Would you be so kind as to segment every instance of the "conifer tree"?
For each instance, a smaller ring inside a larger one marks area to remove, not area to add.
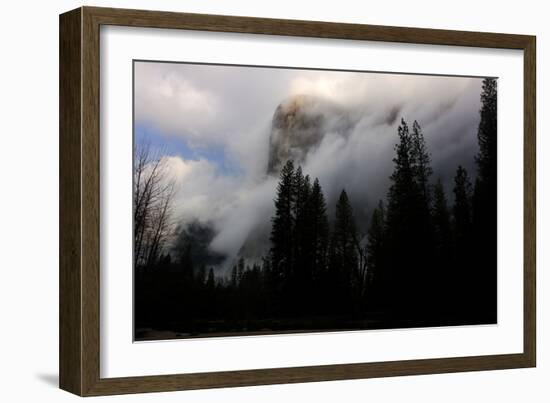
[[[293,209],[294,218],[298,219],[305,214],[306,207],[307,203],[311,190],[311,186],[310,179],[308,175],[304,176],[302,171],[302,167],[298,166],[294,175],[293,182],[295,197]]]
[[[215,288],[215,277],[214,273],[213,268],[210,268],[208,272],[208,276],[207,278],[206,285],[207,289],[212,290]]]
[[[199,286],[200,286],[204,285],[206,277],[206,269],[203,263],[196,272],[195,275],[195,284]]]
[[[312,259],[311,230],[311,218],[309,202],[310,195],[312,190],[309,176],[304,176],[300,165],[295,171],[294,184],[296,197],[294,208],[294,213],[295,221],[293,239],[294,255],[294,264],[292,276],[293,290],[293,299],[299,299],[301,295],[308,292],[311,287]]]
[[[192,247],[190,243],[187,243],[184,247],[183,251],[181,252],[179,260],[180,264],[180,270],[183,274],[183,280],[186,284],[190,284],[195,276],[194,271],[194,267],[192,255]]]
[[[237,283],[240,283],[245,273],[245,262],[243,257],[240,257],[237,264]]]
[[[482,106],[480,110],[480,121],[478,129],[478,134],[479,152],[476,158],[478,169],[478,176],[480,181],[496,186],[496,179],[497,135],[497,80],[492,78],[483,79],[481,98]]]
[[[385,279],[381,293],[384,299],[383,303],[389,308],[396,310],[412,309],[418,293],[418,274],[421,254],[417,247],[418,243],[422,241],[416,232],[418,228],[418,208],[420,197],[419,189],[415,181],[414,164],[411,157],[413,144],[407,123],[402,119],[398,131],[399,140],[395,147],[394,170],[390,178],[390,186],[387,197],[386,225],[387,263],[384,275]],[[406,305],[399,301],[409,301]]]
[[[472,220],[471,208],[472,196],[472,186],[466,170],[462,166],[458,166],[454,181],[454,187],[453,191],[455,198],[453,209],[453,217],[455,237],[455,241],[458,249],[457,253],[460,254],[466,250],[468,242],[471,240]]]
[[[473,299],[476,286],[476,280],[474,276],[475,271],[472,266],[474,262],[472,250],[473,246],[472,231],[472,214],[471,210],[472,194],[472,186],[466,170],[461,166],[459,166],[455,175],[453,192],[455,197],[453,208],[453,235],[454,241],[453,260],[454,270],[456,281],[456,288],[453,294],[456,302],[455,310],[462,314],[474,312],[476,303]]]
[[[415,181],[413,166],[413,162],[411,159],[412,141],[409,132],[408,126],[403,119],[398,129],[399,141],[395,147],[396,155],[393,159],[395,166],[394,171],[390,177],[391,185],[388,194],[388,207],[387,216],[389,229],[398,234],[391,234],[397,236],[401,230],[407,229],[402,224],[406,223],[407,219],[411,218],[413,215],[418,195],[418,190]]]
[[[382,200],[380,200],[378,205],[373,212],[367,236],[367,261],[369,285],[372,287],[381,287],[383,283],[384,267],[384,244],[385,210]]]
[[[496,312],[497,292],[496,288],[497,278],[497,147],[497,79],[488,78],[483,81],[481,96],[480,122],[478,128],[478,136],[479,152],[476,158],[478,173],[474,191],[473,222],[475,234],[475,250],[477,265],[478,266],[474,296],[478,306],[477,313],[484,320],[496,320]]]
[[[327,276],[328,253],[329,237],[329,224],[326,211],[326,202],[318,179],[316,178],[313,183],[307,205],[307,226],[305,248],[308,262],[307,282],[305,285],[305,298],[309,299],[309,311],[324,312],[328,302],[325,296],[330,295],[330,288]]]
[[[436,244],[435,246],[438,265],[440,266],[444,265],[450,261],[451,245],[451,238],[452,234],[451,229],[450,216],[447,199],[440,179],[439,178],[434,187],[434,201],[432,214],[435,234],[434,239]]]
[[[353,276],[358,264],[358,259],[356,246],[357,234],[356,224],[354,220],[352,208],[345,190],[342,190],[336,206],[336,211],[330,249],[330,275],[333,286],[336,292],[336,308],[341,312],[349,311],[351,300],[351,291]]]
[[[310,207],[312,229],[311,238],[312,244],[313,266],[315,271],[314,278],[318,278],[325,272],[327,263],[327,250],[329,239],[329,225],[326,210],[326,202],[318,179],[316,178],[314,181],[311,193],[309,205]]]
[[[419,266],[417,266],[417,276],[419,291],[424,305],[421,309],[429,309],[434,306],[438,287],[433,287],[434,279],[440,275],[437,270],[436,264],[434,260],[435,250],[434,231],[431,214],[432,196],[432,191],[430,183],[430,178],[433,172],[431,165],[431,159],[429,155],[423,133],[419,123],[415,120],[412,127],[411,136],[411,160],[414,179],[418,190],[416,209],[415,239],[419,242],[415,243]]]
[[[280,175],[275,202],[275,214],[272,220],[272,229],[270,238],[272,245],[271,249],[272,269],[278,281],[282,281],[289,276],[292,270],[293,260],[293,231],[295,219],[294,214],[294,207],[296,198],[295,189],[295,183],[294,164],[292,160],[288,160],[282,169]]]
[[[430,190],[429,179],[433,172],[430,164],[431,160],[427,150],[424,137],[419,123],[415,120],[413,123],[411,135],[411,162],[413,173],[415,180],[419,187],[423,203],[425,203],[427,208],[429,208],[430,200]]]
[[[432,219],[434,231],[434,268],[432,275],[431,282],[437,285],[435,288],[437,302],[436,306],[440,314],[449,314],[449,310],[456,311],[454,307],[460,297],[457,291],[458,280],[456,274],[456,272],[452,266],[452,234],[450,214],[447,200],[441,180],[439,178],[434,187],[433,195],[433,199]]]
[[[238,280],[237,265],[233,265],[231,272],[231,286],[233,287],[237,287],[238,283]]]

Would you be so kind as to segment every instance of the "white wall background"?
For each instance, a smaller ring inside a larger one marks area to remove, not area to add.
[[[0,271],[0,358],[1,400],[7,402],[29,401],[60,402],[78,401],[76,397],[57,389],[58,343],[58,14],[81,5],[78,1],[61,0],[54,2],[13,1],[3,5],[0,38],[2,57],[0,64],[0,179],[2,186],[0,197]],[[221,2],[210,0],[125,0],[116,2],[92,1],[88,5],[284,18],[323,20],[328,21],[533,34],[537,35],[538,55],[538,137],[538,368],[530,369],[286,385],[125,396],[101,398],[102,401],[130,402],[177,401],[210,402],[222,400],[229,402],[333,401],[362,402],[368,399],[378,402],[412,401],[433,402],[493,401],[506,402],[547,402],[550,396],[547,380],[550,374],[550,319],[546,307],[550,305],[550,279],[544,269],[550,262],[550,253],[545,245],[550,239],[550,214],[542,207],[550,202],[550,141],[543,133],[550,131],[550,125],[542,113],[550,108],[549,80],[544,71],[550,71],[550,28],[546,21],[545,2],[533,0],[511,2],[462,0],[451,4],[437,1],[412,1],[400,0],[388,2],[341,0],[323,3],[294,0],[260,1],[228,0]]]

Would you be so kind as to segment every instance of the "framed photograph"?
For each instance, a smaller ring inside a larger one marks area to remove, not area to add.
[[[84,7],[60,15],[60,388],[82,396],[532,367],[536,364],[535,289],[535,36]]]

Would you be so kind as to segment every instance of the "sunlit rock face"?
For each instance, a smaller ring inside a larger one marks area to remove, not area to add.
[[[308,153],[313,150],[320,144],[327,133],[336,133],[343,136],[347,136],[353,126],[349,114],[337,105],[325,99],[307,95],[296,95],[282,102],[276,109],[273,116],[270,140],[268,168],[268,174],[277,174],[288,159],[293,159],[296,164],[304,163]]]

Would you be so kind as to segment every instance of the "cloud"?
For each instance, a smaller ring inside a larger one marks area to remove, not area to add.
[[[208,133],[209,122],[214,120],[220,108],[219,100],[215,93],[199,88],[179,74],[174,70],[164,68],[164,64],[148,63],[135,63],[135,114],[138,121],[153,124],[159,130],[168,135],[175,135],[183,133],[198,143],[204,142],[204,133]]]
[[[252,231],[264,220],[269,220],[272,212],[272,201],[276,186],[276,178],[266,178],[258,182],[244,181],[241,177],[219,174],[215,165],[206,160],[186,160],[179,156],[164,157],[164,162],[170,179],[174,180],[176,184],[173,216],[178,224],[190,224],[197,220],[214,228],[216,234],[211,245],[212,250],[231,258],[237,255]]]
[[[198,160],[185,160],[179,156],[165,157],[167,170],[176,183],[176,190],[174,204],[174,215],[183,221],[190,222],[197,218],[203,221],[212,221],[224,216],[226,212],[239,198],[238,191],[242,185],[238,177],[222,175],[218,174],[216,165],[204,159]]]

